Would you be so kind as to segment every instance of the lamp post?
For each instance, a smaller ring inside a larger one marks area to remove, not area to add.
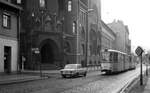
[[[18,14],[18,19],[17,19],[17,36],[18,36],[17,38],[18,38],[18,61],[17,61],[17,72],[21,72],[20,65],[22,65],[22,62],[19,62],[21,61],[20,58],[22,57],[20,55],[21,53],[20,53],[21,51],[20,51],[20,43],[21,43],[21,40],[20,40],[21,38],[20,38],[20,30],[22,29],[20,27],[21,25],[20,25],[21,24],[20,21],[21,21],[20,15],[21,16],[21,10],[20,9]],[[21,64],[20,63],[21,63]]]

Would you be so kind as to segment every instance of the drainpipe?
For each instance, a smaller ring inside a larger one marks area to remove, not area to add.
[[[17,16],[17,35],[18,43],[18,47],[17,60],[18,58],[17,63],[17,71],[18,73],[21,72],[20,68],[21,62],[20,57],[21,59],[20,54],[21,54],[20,51],[21,53],[20,48],[20,22],[21,10],[19,10],[19,12]]]

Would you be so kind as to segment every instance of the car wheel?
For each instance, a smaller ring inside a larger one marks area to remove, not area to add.
[[[84,76],[85,78],[87,73],[85,71]]]
[[[76,75],[78,78],[79,74],[80,73],[76,73],[75,77]]]
[[[63,78],[66,78],[66,75],[62,75]]]

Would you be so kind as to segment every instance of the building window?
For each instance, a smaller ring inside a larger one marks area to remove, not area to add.
[[[71,12],[72,8],[72,2],[70,1],[68,1],[68,12]]]
[[[17,4],[21,4],[21,0],[17,0]]]
[[[10,28],[11,26],[11,16],[9,14],[5,14],[5,12],[2,16],[3,22],[2,26],[6,28]]]
[[[85,40],[85,31],[83,26],[80,28],[82,28],[81,31],[81,36],[82,40]]]
[[[21,0],[6,0],[14,4],[21,4]]]
[[[4,1],[10,2],[12,0],[6,0]]]
[[[71,51],[71,47],[69,43],[70,42],[65,42],[64,45],[64,52],[66,53],[70,53]]]
[[[83,55],[85,55],[85,48],[84,44],[82,44],[82,48],[81,53]]]
[[[39,3],[41,8],[45,8],[45,0],[39,0]]]
[[[76,30],[77,26],[76,28],[76,22],[74,20],[73,25],[72,31],[73,29],[73,34],[77,33],[77,28]]]

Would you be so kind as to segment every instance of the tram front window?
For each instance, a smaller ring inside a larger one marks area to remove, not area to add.
[[[118,60],[118,54],[113,52],[110,52],[109,59],[110,62],[117,62]]]
[[[109,61],[109,53],[107,52],[103,52],[102,55],[102,60],[105,61]]]

